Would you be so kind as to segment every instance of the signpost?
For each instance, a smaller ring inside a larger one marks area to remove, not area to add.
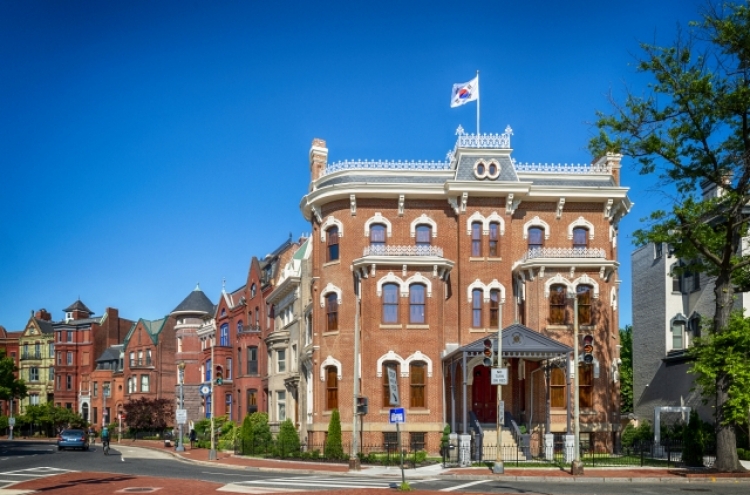
[[[390,405],[396,406],[400,405],[400,400],[398,388],[397,374],[395,368],[388,367],[387,369],[389,384],[389,401]]]
[[[185,409],[177,409],[176,412],[176,423],[179,425],[185,425],[187,422],[187,410]]]
[[[508,385],[508,368],[502,368],[492,367],[491,370],[491,385]]]
[[[399,425],[402,423],[405,423],[406,416],[404,408],[391,408],[389,416],[389,422],[392,424],[396,423],[398,443],[400,452],[401,463],[402,481],[402,485],[406,484],[405,483],[405,477],[403,463],[403,450],[401,447],[401,434]],[[389,367],[389,379],[391,369]],[[397,388],[396,390],[396,395],[398,399]]]

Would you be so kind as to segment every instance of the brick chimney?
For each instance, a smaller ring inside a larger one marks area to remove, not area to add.
[[[34,318],[41,320],[47,321],[51,321],[51,315],[46,309],[42,308],[34,313]]]
[[[606,155],[594,161],[593,165],[601,167],[607,167],[611,169],[613,179],[616,186],[620,187],[620,179],[621,163],[622,155],[614,153],[608,152],[607,151]]]
[[[312,146],[309,154],[311,177],[311,182],[315,181],[322,176],[324,170],[325,170],[327,163],[328,150],[326,146],[326,141],[322,139],[316,138],[312,140]]]

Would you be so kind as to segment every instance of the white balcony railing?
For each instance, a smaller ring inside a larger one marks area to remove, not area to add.
[[[405,245],[401,246],[395,245],[377,245],[373,246],[368,246],[364,248],[363,256],[412,256],[410,257],[424,256],[443,257],[443,249],[435,246],[425,246]]]
[[[561,248],[544,247],[540,248],[535,248],[531,249],[524,254],[521,261],[542,258],[606,258],[606,254],[603,248]]]

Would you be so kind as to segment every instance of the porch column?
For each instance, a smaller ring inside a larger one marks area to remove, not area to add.
[[[456,423],[456,400],[455,396],[456,384],[456,363],[454,359],[450,364],[451,372],[450,392],[451,404],[450,403],[451,411],[451,431],[455,433]]]
[[[548,360],[544,371],[546,392],[545,396],[546,400],[545,423],[545,434],[551,433],[551,373],[550,364]]]
[[[463,393],[463,398],[462,425],[462,433],[466,433],[468,430],[468,422],[467,415],[468,417],[467,394],[467,382],[468,374],[466,368],[466,354],[464,351],[462,354],[462,375],[463,381],[462,385]]]
[[[572,358],[571,360],[571,354],[568,354],[566,364],[567,362],[566,377],[567,386],[566,401],[567,406],[566,421],[566,433],[570,435],[571,433],[571,419],[572,387],[571,372],[574,373],[577,371],[573,368]]]

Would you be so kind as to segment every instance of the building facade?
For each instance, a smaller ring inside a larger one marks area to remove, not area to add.
[[[482,341],[495,338],[501,327],[504,342],[501,365],[509,370],[509,384],[501,388],[507,420],[526,427],[535,434],[570,431],[573,371],[579,373],[583,439],[612,449],[619,423],[618,340],[617,224],[632,206],[619,182],[620,156],[611,154],[591,164],[575,166],[520,164],[511,156],[510,129],[499,135],[467,135],[459,127],[457,143],[445,162],[375,162],[347,161],[328,164],[326,142],[315,139],[310,152],[311,184],[301,203],[302,214],[311,222],[312,346],[304,349],[313,368],[312,415],[307,419],[308,443],[323,443],[332,411],[339,409],[345,436],[354,430],[355,389],[369,400],[369,413],[361,419],[362,443],[374,445],[391,442],[396,430],[389,422],[388,369],[396,370],[401,403],[408,419],[402,428],[412,446],[436,452],[445,423],[455,432],[467,432],[472,414],[488,430],[497,420],[497,387],[491,386],[489,369],[482,364]],[[574,309],[577,301],[580,335],[589,335],[595,343],[595,351],[577,366],[572,364]]]
[[[19,338],[19,377],[25,381],[27,385],[28,396],[19,401],[20,413],[25,413],[28,406],[42,404],[53,401],[55,376],[54,371],[54,330],[51,320],[51,315],[44,308],[35,313],[33,312],[22,334]]]

